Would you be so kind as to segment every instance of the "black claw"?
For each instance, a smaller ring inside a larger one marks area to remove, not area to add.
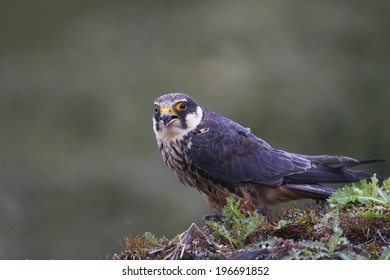
[[[203,219],[208,222],[209,221],[221,221],[219,222],[224,223],[226,219],[227,218],[220,216],[222,215],[214,214],[207,214],[203,216]]]
[[[218,220],[220,219],[220,215],[214,214],[207,214],[203,216],[203,219],[208,222],[209,221],[214,220]]]

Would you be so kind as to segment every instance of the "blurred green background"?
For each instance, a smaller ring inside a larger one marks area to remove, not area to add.
[[[120,251],[122,238],[129,233],[138,234],[148,231],[169,237],[188,228],[193,221],[202,225],[202,216],[210,212],[201,195],[194,189],[181,185],[161,160],[152,129],[153,100],[160,95],[169,92],[184,92],[191,95],[202,105],[219,112],[251,128],[254,133],[278,148],[294,152],[312,154],[343,154],[362,159],[377,158],[390,159],[390,1],[309,1],[97,1],[53,0],[19,1],[1,1],[0,11],[0,259],[105,259],[107,255]],[[390,161],[365,168],[385,175],[390,175]]]

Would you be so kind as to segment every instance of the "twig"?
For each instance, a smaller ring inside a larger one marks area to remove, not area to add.
[[[197,229],[206,239],[206,241],[210,244],[211,244],[217,248],[220,248],[221,246],[213,242],[195,223],[192,223],[188,229],[181,234],[180,233],[179,240],[179,247],[182,246],[180,257],[180,259],[182,259],[186,248],[186,243],[188,235],[192,232],[193,228]],[[182,241],[183,237],[184,239],[184,244]]]
[[[377,234],[380,236],[384,243],[388,244],[390,243],[386,240],[385,239],[381,234],[378,228],[377,230]]]

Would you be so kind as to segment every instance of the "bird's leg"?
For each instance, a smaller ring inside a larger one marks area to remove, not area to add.
[[[270,223],[271,219],[270,214],[270,212],[267,206],[263,206],[262,208],[257,209],[257,211],[258,213],[263,215],[265,217],[265,221],[267,224]]]
[[[270,219],[270,214],[269,210],[267,206],[264,206],[264,211],[265,221],[266,223],[270,223],[271,217]]]

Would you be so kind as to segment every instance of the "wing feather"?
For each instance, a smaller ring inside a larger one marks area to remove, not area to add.
[[[204,109],[204,118],[196,131],[194,131],[189,140],[191,144],[187,153],[189,161],[196,166],[204,171],[217,180],[232,184],[249,183],[247,182],[278,186],[283,183],[284,177],[303,172],[311,167],[310,161],[297,155],[288,153],[284,151],[275,149],[262,140],[253,135],[250,130],[216,113]]]

